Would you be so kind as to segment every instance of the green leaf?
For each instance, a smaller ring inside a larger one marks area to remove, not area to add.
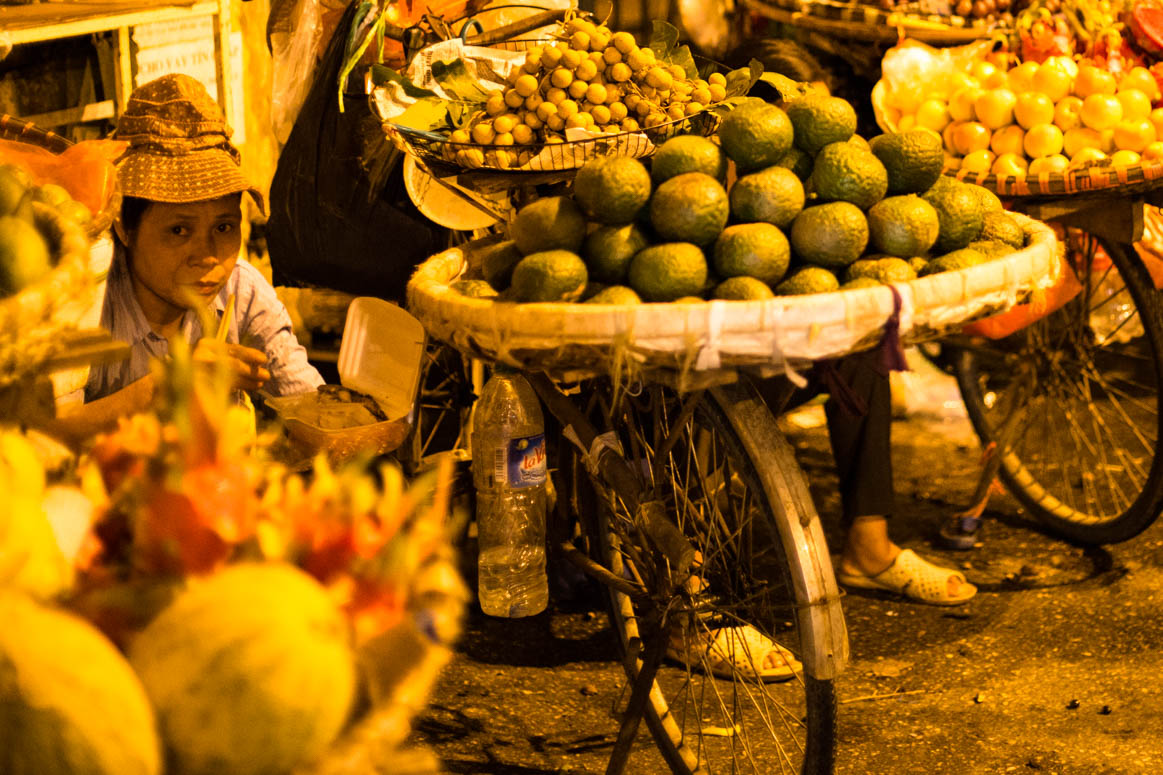
[[[417,86],[407,78],[393,69],[377,64],[373,64],[370,69],[373,82],[377,86],[390,82],[399,84],[407,96],[418,99],[437,96],[434,92]]]
[[[666,65],[679,65],[684,69],[687,77],[693,79],[698,77],[698,70],[695,64],[693,56],[686,45],[679,45],[679,30],[664,20],[654,20],[652,34],[648,47],[653,50],[659,62]]]
[[[468,72],[464,62],[459,58],[449,63],[437,61],[432,62],[431,69],[433,77],[443,90],[451,99],[472,103],[484,103],[490,95],[481,88],[475,77],[471,76]]]
[[[755,59],[751,59],[747,67],[734,70],[726,74],[726,94],[728,98],[746,95],[754,85],[764,74],[764,69],[762,63]]]
[[[775,88],[784,102],[792,101],[814,91],[810,85],[795,81],[781,74],[772,72],[763,72],[759,79]]]
[[[426,131],[435,131],[447,129],[449,124],[449,104],[444,100],[434,96],[419,99],[401,114],[392,119],[393,123],[415,129]]]

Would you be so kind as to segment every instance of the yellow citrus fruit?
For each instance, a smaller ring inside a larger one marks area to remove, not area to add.
[[[1051,123],[1042,123],[1030,128],[1025,134],[1023,148],[1028,157],[1035,158],[1060,154],[1064,146],[1064,135],[1061,129]]]
[[[1026,91],[1018,94],[1014,109],[1014,118],[1020,126],[1027,130],[1036,125],[1050,123],[1054,121],[1055,106],[1052,100],[1045,94],[1035,91]]]
[[[897,122],[897,132],[904,132],[913,129],[916,125],[916,114],[912,113],[901,115]]]
[[[549,121],[547,120],[558,113],[558,104],[552,101],[546,100],[537,108],[536,113],[537,117],[543,121]]]
[[[1100,150],[1109,155],[1116,150],[1114,139],[1114,129],[1100,130]]]
[[[1023,151],[1023,144],[1025,132],[1021,127],[1015,124],[1011,124],[993,132],[990,143],[990,149],[999,156],[1012,153],[1020,155]]]
[[[504,103],[511,109],[519,109],[524,103],[524,97],[519,94],[515,89],[509,89],[504,94]]]
[[[943,131],[952,120],[945,101],[937,99],[928,99],[920,105],[915,116],[914,126],[925,128],[938,132]]]
[[[957,154],[956,147],[954,140],[954,134],[961,125],[966,122],[960,121],[951,122],[941,133],[945,152],[954,156]]]
[[[978,98],[974,105],[975,114],[978,121],[990,129],[999,129],[1014,122],[1014,108],[1016,104],[1016,97],[1012,91],[998,88],[986,91]]]
[[[1033,61],[1027,61],[1011,69],[1007,73],[1007,87],[1016,94],[1032,90],[1034,76],[1040,68],[1038,63]]]
[[[942,98],[950,96],[962,88],[969,86],[979,87],[980,83],[967,72],[963,71],[958,71],[951,74],[946,85],[935,84],[932,93],[933,96],[944,95]]]
[[[1043,173],[1054,174],[1059,174],[1066,171],[1069,166],[1070,162],[1068,158],[1060,154],[1038,157],[1031,161],[1027,173],[1029,175],[1039,175]]]
[[[551,72],[550,77],[550,82],[553,86],[561,89],[565,89],[570,86],[574,79],[573,73],[567,67],[558,67]]]
[[[954,152],[963,156],[978,150],[988,149],[992,134],[989,129],[979,122],[962,122],[951,132],[954,145]]]
[[[1122,91],[1134,89],[1144,92],[1149,99],[1154,100],[1159,98],[1160,94],[1158,84],[1149,70],[1143,67],[1134,67],[1124,75],[1118,86],[1118,90]]]
[[[1025,177],[1028,167],[1028,162],[1023,155],[1010,153],[998,156],[991,168],[992,173],[999,176],[1014,177]]]
[[[1118,150],[1110,155],[1109,158],[1111,165],[1116,167],[1129,166],[1133,166],[1140,163],[1140,154],[1131,150]]]
[[[960,160],[960,169],[968,171],[972,173],[988,173],[997,157],[995,153],[987,149],[982,149],[970,153]]]
[[[579,106],[577,102],[570,99],[566,99],[558,105],[557,115],[564,120],[568,120],[571,116],[576,115],[579,111]]]
[[[1073,93],[1083,99],[1096,94],[1108,94],[1113,95],[1117,89],[1117,82],[1115,76],[1110,72],[1092,65],[1083,65],[1078,68],[1078,73],[1075,79]]]
[[[584,98],[590,85],[586,81],[578,79],[572,82],[567,89],[567,92],[570,98],[577,100]]]
[[[1141,153],[1141,158],[1144,160],[1154,160],[1163,159],[1163,141],[1156,141],[1149,144]]]
[[[1032,81],[1033,90],[1043,93],[1056,103],[1071,93],[1074,83],[1074,79],[1070,72],[1057,61],[1050,61],[1057,58],[1051,58],[1042,63],[1034,74]]]
[[[972,62],[969,71],[970,76],[981,82],[983,82],[995,74],[999,69],[993,64],[983,60]]]
[[[1071,95],[1060,100],[1055,106],[1053,123],[1065,132],[1082,126],[1081,113],[1083,102],[1081,98]]]
[[[1096,93],[1085,97],[1080,115],[1084,125],[1092,129],[1103,130],[1113,128],[1123,117],[1123,105],[1115,95],[1106,93]]]
[[[1157,140],[1157,133],[1154,123],[1144,118],[1122,121],[1113,128],[1113,141],[1116,149],[1142,153],[1146,147]]]
[[[585,81],[591,81],[597,76],[598,70],[597,64],[591,58],[580,62],[574,71],[574,76],[578,79]]]
[[[928,96],[923,84],[915,82],[894,84],[888,99],[888,103],[904,113],[915,113],[921,104]]]
[[[978,86],[970,85],[953,92],[947,108],[953,121],[971,121],[975,120],[974,106],[977,100],[985,91]]]
[[[1101,150],[1102,144],[1101,133],[1093,129],[1080,127],[1067,130],[1064,134],[1064,150],[1066,155],[1072,159],[1082,151],[1088,149]]]
[[[1064,71],[1073,79],[1077,77],[1079,69],[1077,62],[1070,56],[1061,55],[1057,56],[1049,57],[1043,62],[1043,66],[1051,65]]]
[[[1076,154],[1072,156],[1070,166],[1075,167],[1081,166],[1089,163],[1100,162],[1107,159],[1107,154],[1097,148],[1088,147],[1081,150]]]
[[[1122,106],[1124,119],[1147,119],[1151,112],[1151,99],[1144,91],[1137,89],[1126,89],[1118,92],[1116,96]]]

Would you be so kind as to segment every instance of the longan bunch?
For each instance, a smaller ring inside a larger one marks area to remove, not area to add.
[[[564,23],[559,41],[529,48],[524,65],[512,73],[505,87],[490,94],[482,112],[464,128],[453,131],[449,139],[452,144],[477,144],[491,149],[446,147],[445,156],[466,167],[493,166],[504,168],[525,164],[537,150],[529,146],[563,142],[565,130],[577,127],[604,134],[633,132],[686,118],[726,98],[726,78],[717,72],[706,79],[689,79],[682,66],[660,63],[652,49],[639,46],[631,33],[614,31],[580,17]]]

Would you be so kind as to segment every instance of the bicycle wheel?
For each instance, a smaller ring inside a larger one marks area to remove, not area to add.
[[[637,396],[624,395],[613,409],[608,383],[590,393],[613,428],[648,497],[656,498],[701,557],[691,577],[675,589],[669,567],[659,567],[623,504],[587,474],[577,455],[562,454],[562,466],[571,481],[571,505],[576,513],[596,515],[590,552],[599,563],[649,589],[656,610],[666,610],[674,625],[664,633],[633,597],[611,589],[611,622],[625,650],[634,642],[681,635],[684,645],[709,643],[715,632],[750,627],[801,657],[815,648],[819,654],[830,646],[813,642],[800,621],[811,584],[788,558],[796,550],[781,543],[780,519],[807,525],[816,514],[790,446],[784,441],[767,407],[752,389],[741,386],[710,390],[694,400],[653,385]],[[818,679],[799,673],[783,683],[760,683],[700,647],[687,650],[689,665],[668,660],[659,668],[644,714],[657,744],[674,773],[832,773],[835,744],[835,698],[832,679]],[[643,661],[624,661],[632,685]]]
[[[1160,434],[1159,389],[1163,375],[1163,318],[1157,291],[1141,261],[1122,245],[1102,243],[1110,265],[1100,259],[1095,238],[1080,234],[1079,273],[1084,288],[1071,302],[1046,318],[1002,340],[961,350],[957,362],[957,377],[970,419],[983,443],[996,442],[1001,456],[1000,474],[1008,488],[1030,513],[1057,535],[1080,543],[1103,544],[1128,540],[1149,526],[1163,507],[1163,459],[1158,448]]]

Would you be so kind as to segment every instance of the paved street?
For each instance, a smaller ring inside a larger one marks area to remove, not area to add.
[[[1042,535],[1008,496],[993,498],[982,546],[970,552],[943,552],[931,548],[939,517],[961,506],[973,488],[981,451],[948,383],[927,377],[910,385],[911,415],[893,425],[898,514],[891,529],[898,542],[944,564],[962,567],[981,592],[971,604],[950,610],[853,592],[844,599],[853,659],[837,685],[840,701],[839,774],[905,773],[1083,775],[1149,775],[1163,771],[1163,620],[1163,524],[1129,542],[1108,548],[1084,550]],[[448,772],[499,775],[602,772],[617,732],[614,708],[624,700],[625,681],[604,615],[580,601],[526,621],[498,621],[472,612],[463,641],[414,737],[438,750]],[[817,406],[781,419],[806,471],[832,546],[838,546],[838,498],[822,413]],[[666,773],[644,727],[627,772]]]

